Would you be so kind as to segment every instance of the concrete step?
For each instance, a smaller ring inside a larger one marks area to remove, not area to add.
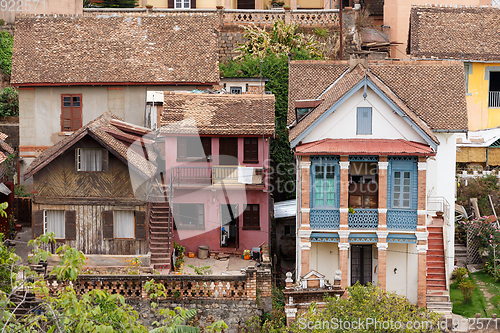
[[[427,270],[427,274],[442,274],[444,277],[445,273],[445,268],[443,267],[428,267]]]
[[[449,297],[450,296],[446,295],[428,294],[426,296],[427,303],[431,302],[433,303],[437,302],[440,303],[442,302],[449,303]]]
[[[427,284],[427,290],[430,291],[446,291],[446,286],[441,285]]]

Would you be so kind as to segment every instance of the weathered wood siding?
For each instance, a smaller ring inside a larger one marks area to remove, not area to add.
[[[73,204],[67,205],[41,204],[33,203],[33,211],[42,210],[63,210],[76,211],[76,240],[58,240],[58,243],[64,243],[79,250],[87,254],[133,255],[134,254],[146,254],[148,251],[148,240],[126,239],[113,239],[109,240],[103,238],[103,212],[116,209],[127,210],[146,211],[146,205],[137,205],[133,206],[125,205],[77,205]]]
[[[128,198],[135,198],[130,178],[128,165],[109,152],[108,157],[108,166],[107,171],[99,172],[86,172],[76,171],[75,160],[75,150],[78,148],[104,148],[96,141],[87,135],[61,155],[34,175],[34,187],[37,192],[36,197],[52,197],[50,198],[61,197]]]

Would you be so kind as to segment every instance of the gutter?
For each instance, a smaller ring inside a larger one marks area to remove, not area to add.
[[[432,130],[432,132],[441,133],[468,133],[468,131],[466,130]]]

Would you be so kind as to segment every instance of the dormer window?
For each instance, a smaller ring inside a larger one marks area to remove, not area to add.
[[[323,100],[297,100],[296,102],[295,100],[295,105],[296,121],[297,123],[313,110],[315,108],[319,105],[320,105]]]

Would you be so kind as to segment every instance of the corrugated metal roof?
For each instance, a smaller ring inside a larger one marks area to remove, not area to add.
[[[425,144],[399,139],[394,140],[382,139],[323,139],[323,140],[312,142],[297,146],[296,151],[296,155],[320,155],[324,154],[335,155],[414,155],[423,156],[434,155],[432,148]]]
[[[297,208],[296,199],[292,199],[292,200],[283,201],[275,203],[274,206],[274,214],[275,218],[280,218],[291,217],[296,216],[296,210]]]

